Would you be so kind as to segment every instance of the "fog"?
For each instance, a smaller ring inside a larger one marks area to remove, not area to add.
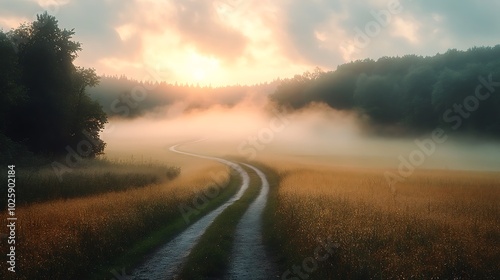
[[[464,51],[453,50],[430,57],[411,55],[400,57],[386,57],[375,60],[367,59],[339,65],[335,71],[324,72],[320,69],[267,83],[250,86],[207,87],[134,81],[123,77],[104,77],[101,84],[92,90],[91,96],[101,104],[111,120],[103,136],[108,145],[107,152],[109,156],[137,156],[161,159],[169,155],[165,150],[169,145],[201,139],[206,141],[185,145],[183,149],[208,154],[242,157],[251,160],[263,160],[268,158],[288,157],[340,165],[371,166],[390,168],[420,168],[500,170],[500,118],[498,114],[500,98],[496,90],[500,85],[496,78],[500,76],[500,45],[493,47],[477,47]]]
[[[500,144],[492,141],[470,137],[448,135],[445,130],[437,143],[430,133],[412,137],[387,137],[377,136],[367,131],[365,121],[354,113],[334,110],[323,104],[314,104],[300,110],[291,112],[279,112],[259,102],[255,103],[244,101],[230,108],[216,105],[205,109],[186,111],[187,104],[179,102],[134,119],[112,118],[101,136],[107,144],[106,156],[110,158],[136,158],[177,163],[184,160],[182,156],[174,155],[167,150],[172,145],[201,139],[205,141],[194,143],[187,143],[179,149],[205,154],[224,156],[235,156],[251,160],[265,160],[271,158],[295,158],[301,160],[319,161],[334,165],[397,168],[403,161],[420,168],[475,170],[500,170]]]

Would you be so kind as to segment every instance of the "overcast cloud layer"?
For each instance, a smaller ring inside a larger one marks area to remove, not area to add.
[[[500,2],[495,0],[457,1],[377,0],[359,1],[337,0],[309,0],[264,1],[252,0],[144,0],[140,1],[108,0],[0,0],[0,28],[7,31],[23,22],[32,21],[36,14],[46,10],[59,19],[61,27],[69,29],[75,28],[76,34],[75,39],[83,44],[83,51],[77,61],[79,65],[96,68],[99,74],[118,75],[123,74],[137,79],[160,80],[217,85],[228,84],[251,84],[290,76],[318,66],[326,70],[335,69],[337,65],[356,59],[409,54],[431,55],[444,52],[450,48],[465,49],[475,46],[492,46],[499,43],[500,34]]]

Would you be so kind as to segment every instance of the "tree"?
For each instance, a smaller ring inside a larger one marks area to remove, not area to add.
[[[10,127],[8,133],[13,140],[24,143],[32,152],[50,155],[55,155],[66,153],[66,146],[75,144],[84,139],[84,135],[92,135],[95,144],[87,155],[91,157],[103,152],[104,144],[99,138],[99,134],[107,120],[106,116],[99,104],[91,99],[85,92],[86,88],[97,85],[99,80],[94,70],[76,67],[73,63],[81,48],[80,43],[73,41],[74,30],[68,30],[59,28],[56,18],[45,13],[37,16],[37,20],[30,24],[24,24],[7,34],[15,49],[20,70],[20,80],[26,90],[26,101],[11,116],[16,120],[16,124]]]
[[[91,99],[85,91],[87,87],[93,87],[99,84],[99,78],[96,74],[94,69],[88,69],[81,67],[76,67],[73,77],[74,93],[72,102],[74,109],[73,123],[70,132],[72,145],[77,145],[79,141],[86,138],[90,138],[92,146],[90,151],[88,151],[90,156],[102,154],[105,146],[105,144],[99,137],[99,132],[103,129],[105,124],[107,121],[107,117],[103,110],[101,105],[96,101]]]
[[[25,98],[25,88],[21,85],[20,76],[20,70],[15,49],[14,46],[9,39],[6,34],[0,31],[0,107],[0,133],[5,134],[6,132],[7,126],[12,125],[12,119],[8,118],[17,105],[21,104]]]
[[[13,141],[7,136],[9,128],[15,126],[15,119],[11,117],[13,114],[26,99],[26,89],[22,86],[20,76],[20,70],[15,49],[14,46],[6,34],[0,31],[0,163],[11,163],[14,158],[17,158],[21,155],[26,154],[26,149],[21,145]]]

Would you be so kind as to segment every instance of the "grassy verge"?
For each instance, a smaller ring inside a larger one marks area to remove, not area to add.
[[[132,246],[122,255],[105,265],[100,267],[98,272],[87,278],[91,280],[106,279],[114,279],[113,276],[120,275],[124,272],[129,272],[143,260],[150,253],[156,248],[172,239],[190,225],[200,219],[206,214],[220,206],[237,192],[241,183],[241,179],[238,174],[232,171],[228,186],[224,188],[218,196],[208,202],[207,206],[199,210],[199,214],[190,218],[190,224],[187,223],[182,216],[176,217],[173,221],[157,230],[147,235],[147,237],[137,242]]]
[[[24,205],[15,209],[18,222],[16,229],[16,254],[19,258],[16,264],[16,274],[9,273],[6,269],[0,269],[0,279],[88,279],[87,275],[112,269],[113,264],[132,263],[127,257],[119,261],[117,257],[127,255],[129,251],[136,251],[138,256],[154,246],[158,239],[166,233],[174,233],[189,225],[178,222],[183,221],[179,206],[185,204],[196,207],[194,201],[216,185],[220,187],[220,193],[196,215],[189,215],[191,222],[222,203],[236,191],[238,183],[234,183],[234,187],[227,185],[231,180],[227,167],[215,164],[180,176],[174,180],[155,185],[118,192],[111,192],[95,196],[53,201]],[[8,251],[7,242],[0,242],[0,254],[7,255]],[[4,211],[0,211],[0,218],[5,219],[8,214]],[[112,279],[114,275],[110,274],[97,279]],[[146,237],[155,232],[159,232],[157,236]],[[162,231],[167,225],[175,225]],[[216,181],[213,174],[219,174]]]
[[[280,181],[280,177],[276,171],[270,167],[261,163],[253,164],[266,174],[270,186],[267,204],[264,210],[263,219],[263,240],[268,249],[276,259],[278,268],[280,273],[284,272],[293,262],[291,258],[284,253],[285,244],[280,233],[276,227],[276,214],[278,207],[279,200],[278,199],[278,194]]]
[[[27,204],[35,202],[41,202],[58,199],[64,199],[89,196],[116,191],[122,191],[130,189],[148,186],[148,185],[160,183],[167,180],[172,180],[180,174],[180,169],[176,167],[150,163],[132,163],[114,162],[102,159],[96,159],[92,160],[82,160],[76,167],[72,168],[61,165],[45,165],[40,168],[18,166],[16,169],[17,177],[19,181],[17,191],[18,205]]]
[[[234,235],[238,222],[244,214],[250,204],[258,195],[260,191],[261,182],[256,173],[252,170],[245,168],[249,172],[250,178],[250,183],[249,187],[242,197],[227,208],[216,218],[212,224],[203,235],[198,243],[191,252],[180,274],[180,279],[192,280],[205,279],[212,277],[218,278],[222,277],[227,268],[234,238]]]

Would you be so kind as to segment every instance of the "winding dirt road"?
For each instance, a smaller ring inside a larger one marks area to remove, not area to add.
[[[140,280],[161,279],[173,279],[177,274],[183,262],[190,252],[193,247],[201,236],[217,216],[230,205],[241,197],[249,185],[249,174],[239,165],[223,159],[184,152],[176,149],[178,145],[170,147],[170,151],[191,156],[218,161],[229,166],[239,173],[242,179],[242,183],[238,192],[226,202],[193,224],[172,240],[161,247],[145,262],[131,272],[134,279]]]
[[[253,166],[246,164],[242,164],[255,171],[261,180],[262,188],[257,198],[249,207],[237,226],[235,236],[228,272],[225,279],[251,279],[255,280],[272,279],[276,279],[277,275],[277,268],[265,248],[262,237],[262,217],[264,209],[266,205],[269,191],[269,183],[264,173]]]
[[[268,255],[265,249],[262,238],[262,215],[267,202],[269,183],[264,173],[253,166],[241,163],[256,172],[261,181],[261,189],[259,195],[251,204],[237,225],[229,267],[225,279],[276,279],[277,271],[275,264]],[[239,164],[220,158],[201,155],[177,150],[178,145],[170,147],[170,151],[177,153],[200,158],[217,161],[228,166],[238,172],[242,179],[242,183],[238,192],[226,202],[193,224],[172,240],[160,248],[145,262],[132,272],[133,279],[174,279],[194,246],[216,217],[235,201],[239,200],[249,186],[250,178],[248,174]]]

